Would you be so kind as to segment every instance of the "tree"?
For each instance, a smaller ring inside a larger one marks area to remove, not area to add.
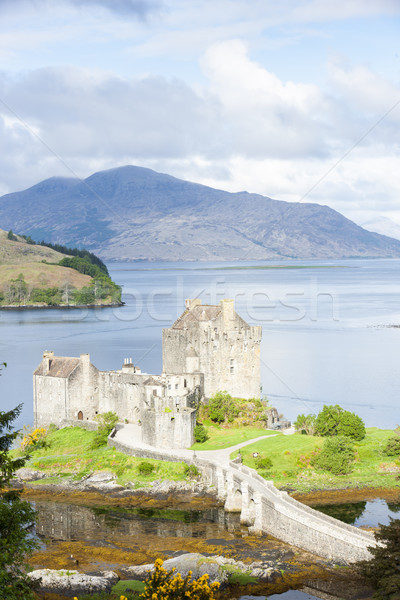
[[[7,239],[13,241],[17,241],[17,238],[13,233],[12,229],[10,229],[7,235]]]
[[[389,525],[381,525],[379,530],[374,534],[379,545],[369,548],[373,558],[368,561],[360,561],[357,565],[358,570],[364,578],[368,580],[372,587],[376,590],[373,597],[379,600],[400,600],[400,519],[390,519]]]
[[[350,438],[356,441],[360,441],[365,438],[366,432],[365,426],[363,420],[357,415],[349,411],[345,411],[341,414],[339,424],[337,430],[337,434],[345,436]]]
[[[316,431],[318,435],[323,436],[332,436],[337,435],[337,432],[340,421],[340,417],[343,412],[343,408],[338,405],[324,405],[323,409],[318,415],[316,421]]]
[[[29,599],[34,598],[30,581],[27,577],[24,570],[24,557],[36,548],[36,541],[31,537],[27,528],[31,525],[35,517],[35,512],[29,503],[21,500],[19,491],[8,488],[16,471],[24,465],[27,457],[17,458],[12,458],[9,452],[19,433],[12,425],[13,421],[18,417],[21,411],[22,405],[18,405],[15,409],[6,412],[0,411],[0,589],[7,600]]]
[[[334,437],[327,437],[324,442],[321,452],[313,457],[311,460],[311,464],[318,469],[328,471],[336,475],[345,474],[351,472],[351,465],[355,458],[354,448],[349,439],[343,436],[336,436]]]
[[[316,433],[321,436],[331,436],[342,435],[358,441],[362,440],[365,436],[366,432],[364,423],[360,417],[354,413],[345,410],[338,405],[324,405],[323,409],[318,415],[315,423],[316,427]]]
[[[295,422],[293,423],[296,430],[302,433],[302,434],[311,435],[311,436],[315,434],[316,423],[316,419],[315,415],[311,414],[307,415],[299,414]]]

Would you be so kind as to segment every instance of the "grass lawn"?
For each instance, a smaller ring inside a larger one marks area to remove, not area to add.
[[[276,431],[266,430],[265,428],[247,427],[240,427],[242,428],[232,427],[228,428],[215,425],[207,425],[207,430],[209,438],[205,443],[196,443],[190,448],[197,451],[206,450],[216,450],[228,448],[237,444],[243,442],[262,436],[268,436],[276,434]]]
[[[78,427],[68,427],[48,434],[46,439],[49,446],[31,452],[31,457],[25,466],[43,471],[54,477],[54,481],[69,476],[79,479],[97,471],[108,471],[114,473],[117,477],[117,483],[124,485],[130,482],[136,487],[142,487],[156,480],[184,480],[188,478],[185,472],[185,463],[180,463],[131,457],[117,451],[112,448],[104,446],[97,449],[91,449],[91,444],[96,432],[87,431]],[[138,469],[140,464],[145,461],[154,465],[154,471],[147,475],[141,474]]]
[[[394,457],[388,456],[383,453],[383,448],[388,438],[394,434],[391,430],[382,430],[375,428],[368,428],[366,438],[360,442],[355,442],[356,457],[351,474],[335,476],[327,472],[317,471],[310,465],[310,459],[313,453],[323,446],[323,438],[315,436],[296,435],[280,436],[267,440],[262,440],[241,449],[244,464],[252,468],[257,468],[253,455],[254,451],[272,460],[273,466],[269,471],[258,470],[262,476],[273,481],[277,487],[300,491],[308,491],[316,489],[371,487],[377,488],[388,487],[400,487],[400,471]],[[236,456],[238,452],[233,452],[232,457]]]

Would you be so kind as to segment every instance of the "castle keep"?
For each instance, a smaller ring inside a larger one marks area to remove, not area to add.
[[[247,398],[260,397],[260,355],[261,327],[248,325],[235,311],[233,300],[223,300],[216,306],[202,305],[200,300],[186,300],[186,310],[169,329],[163,329],[163,373],[159,375],[145,374],[127,359],[118,371],[99,371],[90,361],[89,354],[81,354],[79,358],[58,357],[52,352],[44,352],[42,361],[34,373],[34,419],[36,428],[53,423],[60,427],[73,424],[80,421],[94,421],[97,414],[112,411],[116,413],[121,421],[140,425],[142,441],[153,446],[182,448],[192,446],[197,407],[201,399],[211,397],[217,390],[226,390],[233,396]]]

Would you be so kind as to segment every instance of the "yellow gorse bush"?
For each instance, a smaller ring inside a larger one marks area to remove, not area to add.
[[[35,429],[31,429],[27,427],[24,427],[24,434],[21,443],[21,448],[24,450],[31,450],[37,447],[42,447],[47,434],[47,430],[45,428],[41,427]]]
[[[218,589],[220,584],[217,582],[209,584],[209,577],[207,573],[197,579],[193,579],[191,570],[184,579],[179,573],[175,574],[176,568],[168,572],[163,566],[163,562],[160,558],[155,561],[155,567],[151,576],[146,582],[146,586],[144,591],[139,597],[144,600],[183,600],[187,599],[194,600],[214,600],[214,592]]]
[[[214,593],[221,585],[217,582],[210,584],[208,583],[209,575],[205,574],[197,579],[193,579],[191,570],[184,579],[179,573],[175,574],[176,568],[168,571],[163,567],[163,562],[160,558],[155,561],[155,568],[149,579],[145,581],[146,586],[144,592],[138,597],[143,600],[215,600]],[[121,594],[120,600],[127,600],[129,599]],[[73,600],[79,600],[75,596]]]

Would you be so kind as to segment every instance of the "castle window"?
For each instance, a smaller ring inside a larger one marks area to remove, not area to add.
[[[230,372],[231,374],[234,373],[234,359],[230,359]]]
[[[152,391],[153,395],[153,396],[157,396],[157,389],[153,388],[153,393]]]
[[[185,378],[184,380],[183,387],[186,388],[187,386],[187,382]]]
[[[78,420],[83,420],[83,412],[81,411],[79,411],[77,416],[78,418]]]
[[[168,390],[171,390],[171,384],[168,384]]]
[[[175,389],[178,389],[178,383],[175,384]]]

